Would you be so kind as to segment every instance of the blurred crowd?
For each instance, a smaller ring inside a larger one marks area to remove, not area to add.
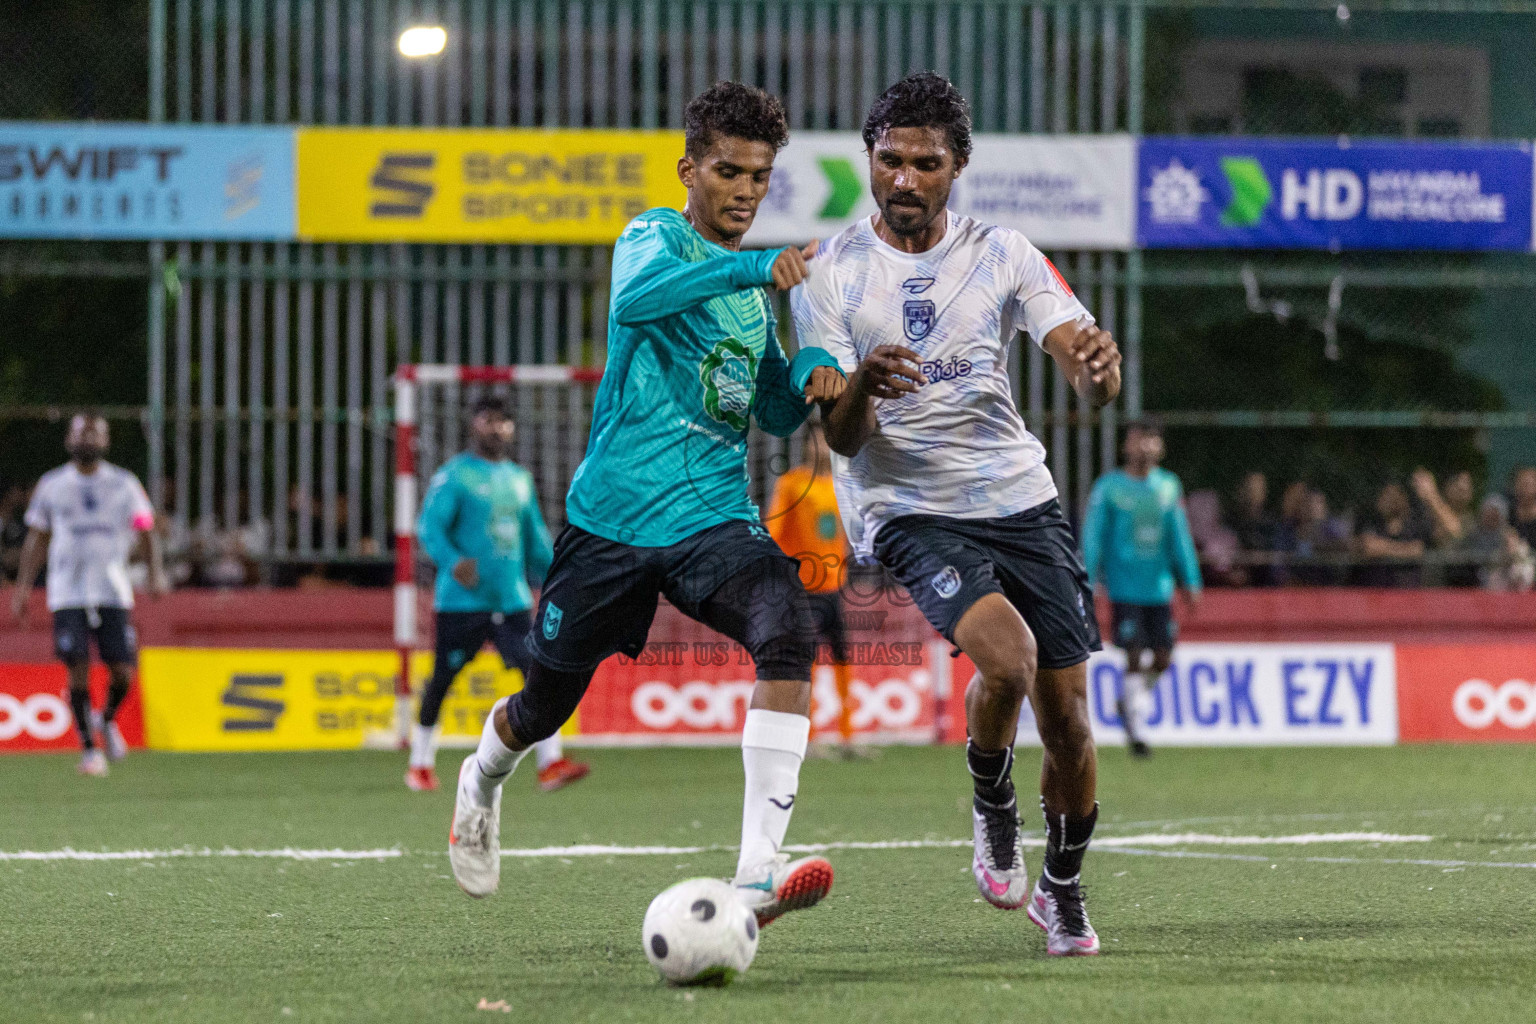
[[[1187,497],[1190,524],[1208,584],[1219,586],[1477,587],[1497,591],[1528,591],[1536,580],[1536,467],[1521,467],[1511,474],[1506,491],[1478,496],[1471,472],[1458,472],[1439,479],[1420,468],[1405,481],[1384,483],[1367,509],[1335,508],[1324,493],[1303,480],[1290,482],[1276,496],[1264,473],[1248,473],[1226,499],[1214,490],[1194,490]],[[338,522],[328,525],[319,502],[312,498],[308,516],[299,516],[305,497],[296,491],[290,495],[289,537],[297,537],[303,520],[309,524],[312,557],[272,557],[271,522],[259,517],[236,530],[219,530],[180,521],[171,509],[162,510],[158,527],[165,542],[166,564],[173,586],[231,588],[261,584],[305,587],[388,584],[392,575],[384,553],[370,538],[364,536],[356,558],[338,560],[318,557],[328,533],[344,548],[347,502],[337,501]],[[0,483],[0,580],[14,580],[26,531],[23,519],[31,489],[26,485]]]
[[[1531,590],[1536,575],[1536,467],[1522,467],[1511,474],[1506,493],[1490,492],[1479,500],[1471,472],[1460,471],[1439,480],[1428,470],[1418,469],[1407,480],[1383,483],[1369,507],[1361,509],[1333,508],[1325,494],[1305,481],[1290,482],[1274,500],[1268,478],[1258,471],[1247,474],[1226,502],[1216,491],[1194,491],[1187,496],[1191,528],[1209,583],[1228,586],[1339,585],[1370,587],[1454,586],[1503,591]]]

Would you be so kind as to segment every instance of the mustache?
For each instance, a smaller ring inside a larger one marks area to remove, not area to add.
[[[910,192],[895,192],[888,196],[886,201],[887,205],[913,205],[921,207],[926,205],[921,198],[916,193]]]

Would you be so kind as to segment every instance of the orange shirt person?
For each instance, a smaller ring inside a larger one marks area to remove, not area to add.
[[[788,554],[800,560],[800,577],[807,591],[819,644],[825,644],[831,655],[839,704],[838,731],[845,748],[851,749],[852,731],[849,689],[851,679],[841,593],[845,581],[848,548],[833,488],[829,449],[819,421],[807,421],[803,463],[787,471],[777,481],[765,522],[776,543]]]

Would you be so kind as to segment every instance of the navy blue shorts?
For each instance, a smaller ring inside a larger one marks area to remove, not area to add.
[[[558,537],[527,643],[533,657],[553,671],[586,673],[615,653],[636,657],[644,648],[661,595],[681,611],[743,645],[755,658],[761,679],[810,678],[810,654],[789,653],[795,675],[784,675],[784,645],[800,644],[810,653],[811,618],[797,560],[784,554],[762,525],[731,519],[666,547],[640,547],[611,540],[570,525]],[[766,654],[777,674],[763,675]]]
[[[1128,650],[1171,651],[1176,641],[1177,629],[1169,604],[1143,605],[1115,602],[1112,606],[1113,633],[1116,646]]]
[[[932,626],[954,645],[954,630],[966,610],[983,596],[999,592],[1017,609],[1036,639],[1039,667],[1057,670],[1079,664],[1102,647],[1088,578],[1071,531],[1055,499],[1023,512],[1002,518],[964,519],[927,515],[903,516],[879,528],[873,553],[907,589]]]
[[[94,640],[100,661],[109,665],[131,665],[136,663],[136,634],[127,609],[106,607],[97,609],[77,608],[58,609],[53,612],[55,650],[57,657],[67,665],[74,665],[90,661],[90,644]]]
[[[438,611],[435,616],[435,664],[443,665],[455,673],[476,656],[488,640],[493,644],[507,668],[517,668],[526,674],[529,658],[525,642],[533,618],[528,610],[514,612]]]

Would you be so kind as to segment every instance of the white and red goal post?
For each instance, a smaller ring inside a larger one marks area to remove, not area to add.
[[[473,366],[451,364],[407,364],[399,366],[394,375],[395,471],[394,506],[395,569],[393,591],[394,638],[400,661],[396,684],[396,725],[398,742],[404,743],[410,732],[410,658],[418,643],[418,597],[415,573],[416,555],[416,523],[418,503],[417,431],[421,389],[447,385],[565,385],[598,383],[603,375],[602,368],[559,365]],[[448,571],[452,567],[439,567],[439,571]]]

